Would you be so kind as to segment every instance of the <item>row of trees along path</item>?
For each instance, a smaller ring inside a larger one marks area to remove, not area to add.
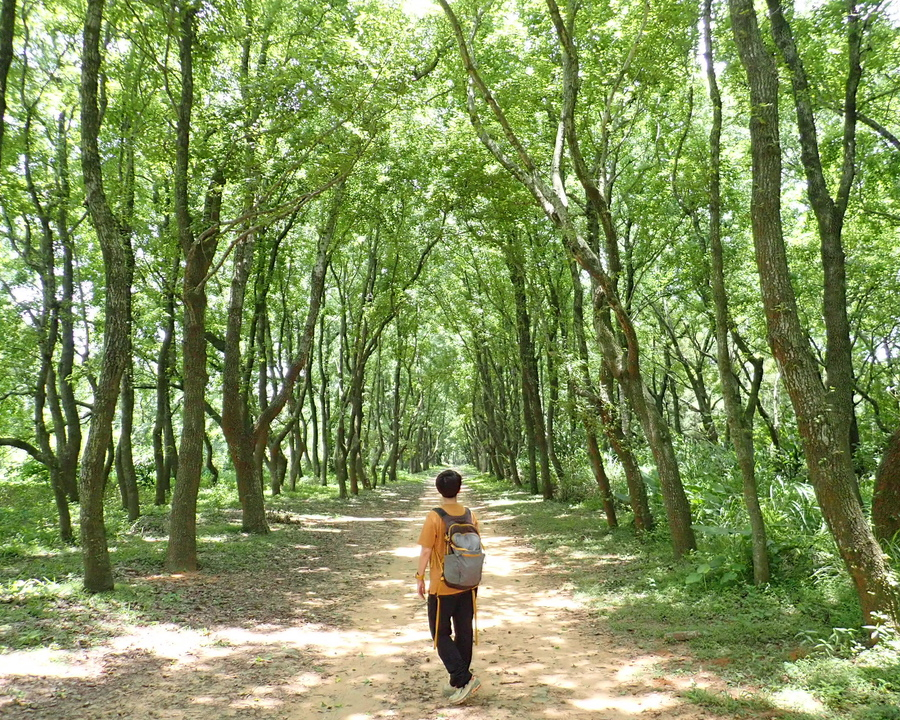
[[[171,511],[166,566],[171,572],[197,569],[197,498],[204,475],[216,483],[223,463],[236,484],[245,532],[268,533],[264,493],[295,487],[305,472],[348,496],[455,455],[546,498],[573,487],[588,466],[601,495],[608,526],[619,524],[615,482],[640,534],[664,521],[676,559],[704,547],[697,528],[750,536],[755,584],[771,580],[770,549],[794,538],[793,516],[774,527],[778,502],[811,486],[824,524],[854,585],[864,624],[898,620],[897,579],[884,552],[900,530],[900,378],[898,133],[895,126],[900,26],[888,3],[841,1],[800,7],[769,0],[764,17],[750,0],[622,3],[614,23],[606,6],[547,0],[514,7],[441,1],[429,8],[410,2],[200,4],[26,3],[0,3],[0,186],[3,196],[0,317],[11,341],[0,352],[0,446],[17,449],[8,466],[48,478],[63,543],[81,542],[86,590],[99,593],[114,588],[105,505],[113,476],[130,521],[142,514],[140,481]],[[708,490],[735,467],[741,504],[711,502]],[[723,459],[721,472],[690,464],[702,454]]]
[[[182,622],[122,627],[109,644],[85,651],[14,652],[0,657],[0,669],[9,697],[18,696],[18,703],[5,709],[35,720],[110,720],[114,718],[185,720],[219,720],[223,718],[365,720],[434,720],[441,718],[496,720],[602,717],[606,720],[661,717],[700,720],[704,713],[678,699],[679,689],[715,686],[715,678],[706,672],[669,678],[656,669],[673,659],[674,644],[661,653],[622,644],[567,591],[562,572],[542,566],[541,558],[517,533],[515,517],[539,500],[520,493],[509,499],[481,503],[466,490],[464,499],[481,517],[487,554],[486,574],[479,595],[479,637],[473,667],[485,685],[464,708],[448,706],[440,693],[448,678],[429,639],[425,606],[415,593],[416,539],[426,511],[440,502],[430,478],[423,487],[413,483],[393,485],[348,506],[347,514],[332,517],[293,515],[275,531],[291,534],[303,549],[272,557],[263,568],[217,576],[202,574],[150,578],[161,598],[176,590],[191,606]],[[599,574],[614,572],[621,559],[609,555],[595,571]]]

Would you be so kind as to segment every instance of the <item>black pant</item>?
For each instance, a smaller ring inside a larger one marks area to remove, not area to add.
[[[476,590],[449,595],[438,596],[431,593],[428,597],[428,612],[431,637],[435,639],[435,629],[437,623],[437,635],[436,644],[438,653],[450,676],[450,685],[457,688],[465,686],[473,676],[469,670],[472,658],[473,642],[474,597]],[[454,636],[451,640],[451,617]]]

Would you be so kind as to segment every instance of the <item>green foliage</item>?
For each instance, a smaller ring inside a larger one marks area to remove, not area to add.
[[[11,561],[16,557],[34,554],[59,552],[59,533],[57,520],[53,512],[52,498],[45,468],[37,462],[29,461],[24,464],[21,477],[9,476],[0,481],[0,557],[7,558]]]
[[[653,651],[679,641],[679,659],[686,653],[688,666],[672,664],[668,672],[707,668],[736,688],[733,693],[693,688],[682,693],[686,699],[718,714],[739,718],[756,718],[765,715],[793,720],[892,719],[893,708],[900,704],[900,645],[891,629],[884,627],[880,645],[866,648],[861,630],[851,630],[859,612],[853,589],[843,575],[825,575],[812,582],[798,573],[761,589],[747,584],[748,572],[736,572],[728,555],[698,554],[677,565],[667,561],[668,551],[660,537],[637,541],[628,531],[608,531],[593,503],[542,502],[489,476],[466,479],[477,488],[483,502],[502,501],[504,517],[511,517],[510,531],[536,545],[543,565],[574,585],[576,591],[615,632],[620,641]],[[826,708],[821,712],[791,710],[782,698],[805,693]],[[685,640],[673,639],[672,634],[684,634]],[[736,689],[746,683],[754,691]]]

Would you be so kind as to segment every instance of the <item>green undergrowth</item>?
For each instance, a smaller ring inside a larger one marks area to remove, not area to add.
[[[682,561],[674,562],[666,535],[660,532],[638,540],[630,524],[630,515],[621,512],[619,529],[609,529],[596,497],[578,502],[546,501],[489,476],[469,477],[481,503],[498,513],[498,522],[508,524],[502,532],[520,534],[543,555],[543,565],[559,572],[613,633],[616,643],[669,657],[662,670],[666,675],[690,677],[703,670],[717,676],[728,691],[693,688],[683,698],[717,715],[732,718],[780,718],[787,720],[900,720],[900,637],[887,630],[879,647],[866,648],[857,600],[848,579],[821,543],[807,542],[808,554],[801,563],[788,554],[780,558],[775,547],[777,577],[763,589],[751,585],[746,566],[749,561],[715,537],[699,536],[699,552]],[[805,543],[799,541],[790,548],[794,555]]]
[[[35,647],[64,649],[93,646],[121,632],[124,625],[172,622],[197,626],[197,602],[219,602],[219,597],[180,592],[164,569],[168,529],[168,507],[154,507],[151,490],[142,488],[142,515],[136,522],[129,521],[121,508],[113,482],[107,490],[105,514],[109,547],[115,581],[113,592],[90,595],[82,589],[83,574],[80,549],[61,543],[51,493],[45,480],[38,478],[0,478],[0,652]],[[212,578],[241,573],[250,574],[318,552],[315,545],[333,543],[333,535],[303,531],[304,516],[322,519],[377,513],[393,505],[399,484],[360,493],[359,497],[339,500],[336,487],[302,482],[294,491],[266,499],[267,510],[284,515],[270,524],[273,531],[264,536],[242,533],[240,509],[233,482],[225,477],[216,485],[203,484],[198,501],[198,557],[203,577]],[[406,477],[400,481],[408,486],[403,495],[415,496],[422,479]],[[240,613],[242,603],[252,609],[253,598],[231,597],[235,614]],[[78,505],[71,505],[73,521],[77,523]],[[252,587],[247,592],[259,595]]]

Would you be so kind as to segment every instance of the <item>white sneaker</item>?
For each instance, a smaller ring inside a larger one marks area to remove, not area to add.
[[[481,687],[481,682],[473,675],[469,682],[464,686],[458,689],[450,696],[449,701],[452,704],[461,704],[465,701]]]

